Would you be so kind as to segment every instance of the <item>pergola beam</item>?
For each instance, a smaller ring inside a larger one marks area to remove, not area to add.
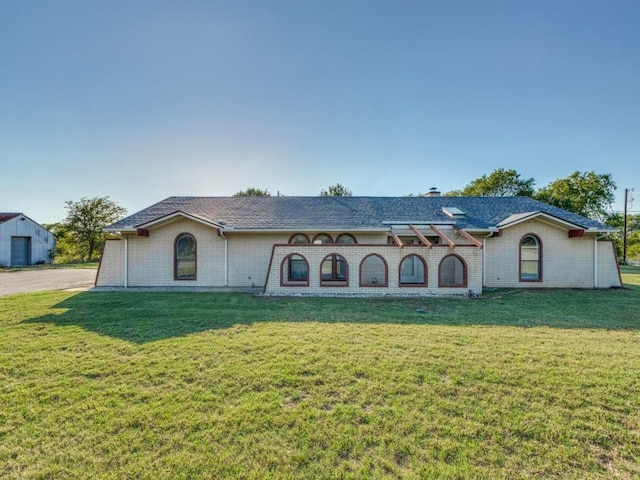
[[[390,229],[389,234],[394,240],[399,247],[402,248],[404,247],[404,244],[393,230],[391,230]]]
[[[433,246],[432,242],[431,242],[420,232],[414,226],[410,224],[409,227],[422,243],[426,246],[430,248]]]
[[[434,225],[432,224],[431,223],[430,227],[440,238],[452,248],[455,248],[455,243],[450,239],[441,231]]]
[[[457,233],[473,243],[477,247],[481,248],[483,247],[482,242],[481,242],[470,234],[464,230],[460,229],[454,227]]]

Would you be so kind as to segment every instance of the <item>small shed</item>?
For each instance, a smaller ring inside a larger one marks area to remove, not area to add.
[[[22,213],[0,213],[0,267],[21,266],[45,263],[51,263],[52,255],[55,249],[55,236],[48,230]]]

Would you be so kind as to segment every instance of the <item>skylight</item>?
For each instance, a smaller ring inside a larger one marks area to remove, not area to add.
[[[466,214],[465,212],[456,207],[442,207],[442,211],[448,216],[453,218],[458,217],[465,216]]]

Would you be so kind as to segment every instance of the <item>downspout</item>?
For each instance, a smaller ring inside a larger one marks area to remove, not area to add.
[[[598,241],[598,237],[596,233],[594,236],[594,289],[598,289],[598,251],[597,247]]]
[[[228,286],[228,238],[224,235],[224,231],[221,229],[218,230],[220,237],[221,235],[224,240],[224,280],[223,285],[226,289]]]
[[[124,288],[128,288],[128,238],[125,234],[124,238],[125,242],[124,247],[125,245],[124,260]]]
[[[482,238],[482,285],[484,289],[486,286],[486,240],[488,237],[488,235]]]

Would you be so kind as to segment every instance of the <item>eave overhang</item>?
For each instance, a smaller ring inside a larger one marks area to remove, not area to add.
[[[147,222],[136,225],[132,227],[132,231],[136,231],[139,229],[151,230],[178,220],[178,219],[185,218],[212,228],[219,229],[223,227],[220,223],[215,222],[200,216],[182,211],[177,211]]]
[[[575,231],[582,230],[589,233],[613,233],[619,230],[614,228],[610,228],[588,227],[588,226],[566,220],[552,214],[540,211],[534,211],[511,215],[502,221],[497,225],[499,229],[505,229],[533,219],[538,219],[555,225],[570,231]]]
[[[589,229],[586,226],[565,220],[559,217],[540,211],[533,212],[528,212],[512,215],[506,218],[497,225],[500,229],[508,228],[530,220],[537,219],[544,220],[564,227],[570,230],[579,229]]]

